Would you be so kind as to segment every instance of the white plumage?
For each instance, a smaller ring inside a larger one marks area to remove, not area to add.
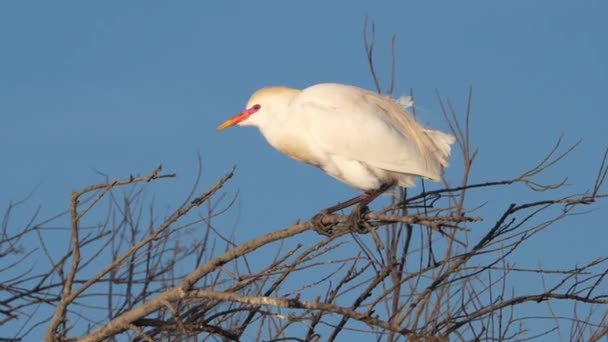
[[[284,87],[263,88],[252,95],[247,104],[247,109],[219,126],[219,130],[235,125],[258,127],[267,140],[273,147],[296,160],[319,167],[333,177],[356,188],[366,191],[376,190],[387,184],[396,184],[406,187],[415,186],[415,176],[437,181],[441,179],[454,139],[452,135],[424,128],[405,108],[412,103],[407,97],[397,101],[357,87],[338,84],[319,84],[300,90]]]

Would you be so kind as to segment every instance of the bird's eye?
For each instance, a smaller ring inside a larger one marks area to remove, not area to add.
[[[261,105],[259,104],[255,104],[252,108],[256,111],[258,111],[261,107]]]

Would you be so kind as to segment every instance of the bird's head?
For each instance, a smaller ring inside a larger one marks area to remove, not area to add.
[[[269,87],[258,90],[250,97],[245,110],[225,121],[221,125],[217,127],[218,131],[235,125],[244,126],[262,126],[267,121],[272,121],[276,119],[276,115],[284,114],[289,102],[299,91],[288,87]]]

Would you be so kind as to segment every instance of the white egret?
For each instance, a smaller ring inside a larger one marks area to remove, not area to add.
[[[415,176],[440,182],[454,139],[452,135],[423,127],[405,108],[404,104],[370,91],[352,86],[329,83],[315,85],[301,90],[284,87],[271,87],[260,89],[251,96],[244,111],[222,123],[217,130],[236,125],[258,127],[270,145],[293,159],[318,167],[334,178],[365,192],[360,196],[326,209],[322,213],[329,213],[359,203],[352,216],[360,216],[363,208],[382,192],[395,185],[410,187],[415,185]]]

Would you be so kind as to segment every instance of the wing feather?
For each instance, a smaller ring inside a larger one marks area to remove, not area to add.
[[[360,88],[337,84],[320,84],[304,89],[292,102],[294,108],[298,108],[295,114],[302,118],[303,129],[307,129],[315,144],[326,153],[353,159],[384,170],[425,177],[435,180],[440,180],[443,170],[447,165],[447,158],[450,152],[450,145],[455,140],[452,136],[441,132],[425,129],[398,103],[390,99]]]

